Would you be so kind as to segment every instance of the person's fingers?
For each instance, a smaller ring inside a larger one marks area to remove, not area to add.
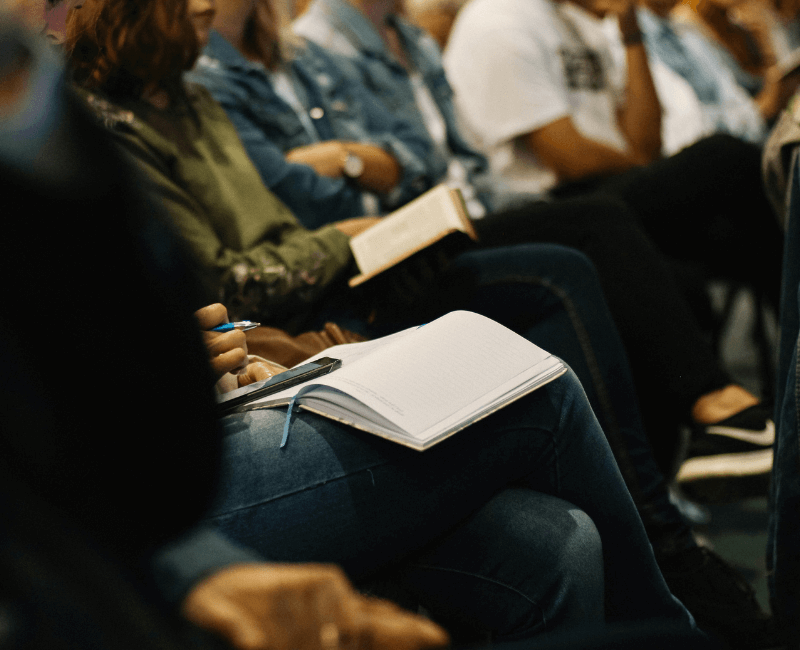
[[[199,325],[202,330],[208,330],[217,326],[228,322],[228,315],[225,306],[219,303],[216,303],[202,308],[195,312],[195,317]]]
[[[250,362],[244,372],[238,375],[239,386],[243,387],[256,382],[263,381],[270,378],[283,371],[274,366],[259,362]]]
[[[364,598],[362,604],[363,630],[361,636],[361,649],[366,650],[417,650],[447,646],[450,642],[447,633],[439,626],[426,618],[410,613],[391,603],[381,600]]]
[[[206,343],[209,353],[213,357],[232,350],[240,349],[247,353],[247,342],[245,333],[239,330],[234,330],[226,333],[205,333]]]
[[[183,613],[195,623],[221,635],[241,650],[360,650],[365,647],[386,650],[417,650],[446,644],[447,636],[436,625],[385,602],[368,599],[356,592],[339,567],[323,565],[240,565],[221,570],[197,584],[184,601]]]
[[[191,593],[184,604],[183,611],[186,618],[202,628],[213,632],[225,639],[234,647],[240,650],[257,650],[277,648],[270,641],[262,622],[253,617],[250,612],[239,604],[214,594],[207,598],[205,594],[196,595]]]
[[[240,348],[236,348],[211,357],[211,364],[215,373],[220,376],[230,372],[234,374],[239,370],[246,367],[248,358],[246,350]]]

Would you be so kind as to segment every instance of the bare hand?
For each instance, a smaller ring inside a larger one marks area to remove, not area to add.
[[[207,331],[219,325],[229,322],[226,308],[221,304],[217,303],[200,309],[195,312],[195,316],[202,331],[202,335],[210,358],[211,365],[218,379],[229,372],[235,374],[244,371],[248,363],[248,359],[246,339],[244,332],[236,330],[225,333]]]
[[[244,370],[237,375],[238,383],[238,387],[243,387],[256,382],[263,381],[283,372],[288,369],[283,366],[259,357],[250,356],[248,364]]]
[[[785,107],[800,83],[800,71],[796,71],[784,76],[778,66],[772,66],[765,71],[764,78],[764,84],[756,99],[757,104],[763,117],[768,120],[773,119]]]
[[[334,223],[335,227],[345,234],[352,237],[368,229],[380,221],[380,217],[358,217]]]
[[[447,633],[428,620],[404,611],[390,603],[365,597],[357,593],[337,567],[324,565],[266,565],[240,565],[227,568],[203,580],[186,597],[182,609],[184,616],[199,626],[217,633],[241,650],[359,650],[363,649],[412,650],[443,646],[448,643]]]
[[[338,178],[342,176],[345,162],[348,152],[345,146],[339,141],[326,141],[296,148],[291,150],[286,154],[286,158],[289,162],[307,165],[311,167],[320,175],[332,178]]]

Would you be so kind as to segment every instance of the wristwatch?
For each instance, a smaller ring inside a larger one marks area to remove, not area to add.
[[[364,162],[361,157],[348,151],[345,158],[343,166],[343,173],[346,177],[354,180],[359,178],[364,173]]]

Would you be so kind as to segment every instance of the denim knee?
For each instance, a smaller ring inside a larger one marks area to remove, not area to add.
[[[403,572],[403,581],[437,620],[453,631],[458,639],[468,638],[470,632],[478,636],[490,633],[495,641],[520,640],[579,624],[601,623],[604,615],[604,584],[602,546],[599,534],[591,518],[575,506],[561,499],[524,488],[507,488],[499,493],[446,538],[410,561]]]

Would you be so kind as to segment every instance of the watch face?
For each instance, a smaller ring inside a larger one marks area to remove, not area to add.
[[[350,178],[354,179],[360,177],[364,170],[364,162],[360,157],[349,152],[344,164],[344,174]]]

